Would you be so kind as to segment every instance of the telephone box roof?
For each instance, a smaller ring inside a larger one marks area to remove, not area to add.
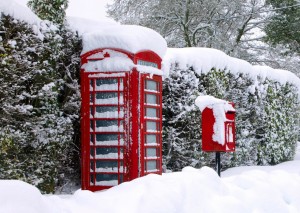
[[[162,58],[166,52],[167,48],[167,44],[164,38],[160,34],[153,30],[145,27],[133,25],[115,25],[111,26],[106,26],[99,30],[83,34],[83,46],[82,55],[92,50],[100,48],[112,48],[123,49],[134,54],[141,51],[146,50],[150,50],[154,52]]]

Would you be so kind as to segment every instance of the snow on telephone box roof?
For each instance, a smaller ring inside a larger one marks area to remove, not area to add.
[[[108,53],[110,57],[99,57],[104,59],[102,60],[91,60],[81,66],[86,72],[101,71],[101,72],[122,71],[129,71],[136,67],[139,72],[158,75],[162,75],[162,71],[156,67],[146,66],[139,64],[134,64],[132,60],[127,55],[117,51],[116,49],[122,50],[134,54],[144,51],[151,51],[157,54],[162,59],[167,51],[167,44],[164,38],[159,34],[153,30],[145,27],[133,25],[120,25],[114,24],[109,26],[104,26],[99,30],[89,32],[82,34],[83,42],[83,49],[81,55],[83,55],[91,51],[99,49],[103,49],[103,53]],[[90,59],[97,56],[96,55],[101,53],[97,53],[88,57]]]
[[[162,58],[165,54],[167,49],[167,44],[164,38],[158,33],[151,29],[145,27],[133,25],[113,25],[111,26],[107,26],[100,30],[83,34],[83,46],[82,55],[90,51],[100,48],[111,48],[122,49],[135,54],[141,51],[150,50],[154,52]]]

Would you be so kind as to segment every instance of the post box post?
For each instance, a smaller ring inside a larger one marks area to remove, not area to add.
[[[216,152],[216,170],[219,176],[221,176],[221,152]]]

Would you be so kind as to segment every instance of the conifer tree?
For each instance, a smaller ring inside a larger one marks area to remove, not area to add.
[[[60,186],[69,181],[72,176],[79,179],[78,166],[79,159],[78,150],[78,135],[73,134],[78,128],[79,95],[78,83],[80,40],[66,28],[57,29],[48,21],[41,22],[39,37],[33,30],[31,25],[15,20],[9,16],[2,15],[0,20],[1,34],[1,48],[0,80],[1,84],[0,99],[2,106],[0,110],[0,175],[2,179],[20,179],[38,186],[42,192],[53,192]]]
[[[68,6],[68,0],[30,0],[28,1],[28,5],[34,12],[34,13],[38,15],[41,19],[46,20],[52,21],[52,22],[57,24],[61,24],[64,22],[66,14],[66,10]]]
[[[300,34],[299,30],[300,26],[299,20],[300,16],[300,8],[299,1],[295,0],[269,0],[266,2],[273,6],[275,11],[267,24],[265,28],[266,35],[266,40],[272,44],[277,45],[282,45],[288,49],[290,53],[296,53],[300,54]]]

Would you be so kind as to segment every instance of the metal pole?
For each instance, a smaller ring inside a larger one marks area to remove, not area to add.
[[[216,152],[216,170],[219,176],[220,178],[221,176],[221,157],[220,152]]]

